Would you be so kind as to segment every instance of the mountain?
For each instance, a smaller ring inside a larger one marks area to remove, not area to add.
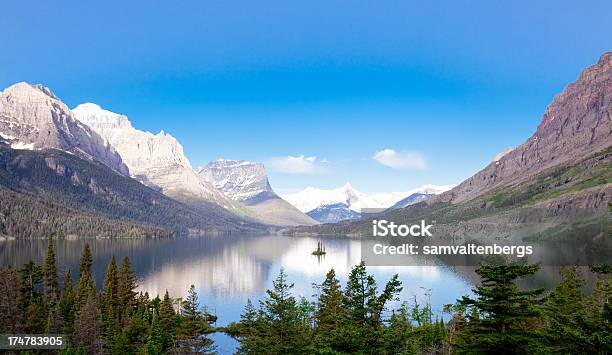
[[[198,169],[197,173],[202,182],[213,186],[219,191],[232,200],[242,203],[251,213],[250,215],[268,224],[287,226],[306,225],[312,225],[318,223],[281,198],[272,190],[263,164],[241,160],[237,161],[220,159]]]
[[[385,219],[402,223],[413,223],[422,219],[436,221],[433,230],[434,234],[459,240],[468,238],[523,241],[525,237],[540,240],[554,240],[565,239],[607,243],[612,232],[612,64],[612,52],[603,54],[596,64],[582,71],[576,82],[569,85],[548,106],[535,133],[516,149],[506,149],[483,169],[454,188],[422,203],[390,211],[384,215]],[[351,235],[371,235],[371,220],[364,220],[296,229],[291,233],[305,233]]]
[[[238,214],[243,213],[243,207],[225,196],[208,183],[198,178],[184,153],[181,144],[173,137],[163,131],[157,134],[142,131],[133,127],[127,116],[108,111],[93,103],[86,103],[77,106],[73,111],[78,120],[104,138],[119,154],[129,169],[131,175],[148,186],[158,189],[168,196],[189,204],[196,205],[212,202]]]
[[[78,121],[72,111],[47,88],[40,85],[33,85],[22,82],[13,85],[0,93],[0,136],[14,148],[37,150],[51,148],[62,150],[89,160],[97,160],[118,172],[127,175],[128,169],[117,152],[103,139],[95,132]]]
[[[0,143],[0,233],[19,238],[45,237],[50,234],[112,237],[124,235],[128,236],[185,234],[200,233],[216,234],[260,232],[266,230],[263,225],[247,222],[213,203],[202,204],[197,208],[178,202],[154,190],[127,176],[121,174],[96,161],[90,161],[69,153],[54,149],[32,150],[16,150]]]
[[[507,150],[482,170],[443,196],[445,200],[457,203],[475,198],[497,187],[520,183],[551,167],[566,163],[573,164],[590,154],[600,151],[610,146],[612,133],[612,116],[610,112],[612,100],[611,88],[612,84],[612,51],[601,56],[596,64],[582,71],[577,81],[567,86],[563,92],[555,97],[547,108],[535,133],[523,144],[512,150]]]
[[[240,160],[239,161],[221,159],[208,163],[206,166],[198,168],[196,172],[200,179],[210,184],[225,195],[235,201],[248,202],[263,198],[274,194],[268,180],[266,172],[263,164]]]
[[[295,206],[300,210],[316,220],[323,223],[333,223],[344,220],[350,220],[359,219],[361,216],[362,209],[385,209],[389,208],[399,201],[415,193],[432,194],[438,194],[451,188],[454,185],[446,186],[425,185],[419,188],[406,192],[393,192],[387,193],[367,194],[357,190],[349,183],[339,188],[327,190],[312,187],[308,187],[300,192],[281,196],[286,200]]]
[[[328,204],[322,205],[308,212],[307,211],[307,215],[317,221],[323,223],[337,223],[343,221],[357,220],[361,218],[361,213],[351,210],[347,204],[343,203],[334,203],[332,204]]]

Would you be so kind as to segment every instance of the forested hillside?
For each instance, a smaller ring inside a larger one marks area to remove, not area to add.
[[[158,236],[165,237],[175,235],[170,230],[150,225],[139,224],[129,220],[114,220],[99,214],[75,211],[49,202],[44,202],[27,195],[14,192],[0,186],[0,236],[5,235],[17,238],[44,238],[50,235],[65,236],[74,235],[84,237],[129,237]]]
[[[115,219],[120,220],[117,224],[141,224],[158,226],[157,231],[164,229],[182,234],[191,233],[215,233],[254,232],[264,229],[261,225],[240,220],[221,208],[212,204],[198,208],[190,207],[165,196],[133,179],[122,175],[95,161],[88,161],[58,150],[31,151],[27,150],[16,150],[0,145],[0,185],[14,193],[4,192],[14,204],[7,199],[2,202],[13,210],[37,210],[39,214],[49,217],[56,222],[46,224],[45,231],[77,234],[85,229],[92,231],[97,230],[95,225],[85,227],[87,218],[79,222],[73,221],[70,225],[82,225],[78,228],[74,227],[69,228],[65,221],[63,229],[55,231],[51,226],[58,226],[60,216],[87,216],[101,220]],[[32,220],[18,215],[3,216],[5,225],[12,225],[10,230],[5,227],[4,233],[14,236],[27,237],[26,231],[34,231],[38,228],[31,225]],[[39,206],[53,206],[54,213],[42,212]],[[19,231],[17,235],[8,234]]]

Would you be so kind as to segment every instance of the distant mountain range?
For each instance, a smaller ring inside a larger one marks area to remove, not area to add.
[[[454,185],[443,186],[427,185],[405,192],[399,192],[367,194],[355,189],[349,182],[342,187],[328,190],[310,187],[296,193],[284,195],[282,197],[312,218],[322,223],[335,223],[346,220],[355,220],[361,218],[362,209],[377,209],[400,208],[423,201],[427,198],[451,189]]]
[[[386,219],[405,223],[422,219],[436,220],[434,228],[439,235],[458,238],[540,238],[578,238],[609,242],[612,235],[612,110],[612,52],[603,54],[596,64],[582,71],[576,82],[569,85],[548,106],[536,131],[526,142],[513,149],[507,149],[498,155],[482,170],[452,189],[418,204],[390,211],[384,215]],[[296,229],[289,233],[302,233],[356,235],[369,235],[371,222],[364,220]]]

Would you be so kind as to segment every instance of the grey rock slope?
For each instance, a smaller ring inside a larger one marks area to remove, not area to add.
[[[128,175],[128,169],[117,152],[101,137],[89,128],[78,121],[71,110],[48,89],[40,85],[33,85],[23,82],[11,86],[0,93],[0,136],[14,148],[36,150],[51,148],[62,150],[90,160],[97,160],[118,172]]]
[[[268,224],[284,226],[309,225],[318,223],[281,198],[272,190],[263,164],[244,161],[237,161],[219,159],[197,170],[201,182],[210,184],[226,196],[233,200],[241,203],[250,211],[250,215]]]

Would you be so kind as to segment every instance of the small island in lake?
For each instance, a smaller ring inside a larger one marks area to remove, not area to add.
[[[325,247],[321,242],[318,242],[317,247],[317,249],[312,252],[312,255],[320,256],[326,254]]]

